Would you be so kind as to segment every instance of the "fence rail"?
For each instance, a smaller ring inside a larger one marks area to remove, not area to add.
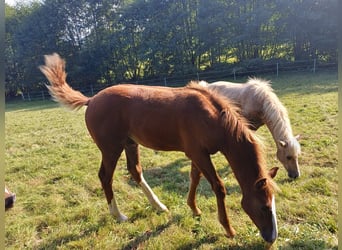
[[[183,86],[192,80],[196,80],[215,81],[225,79],[229,79],[236,80],[240,77],[250,76],[254,76],[262,74],[274,74],[278,77],[283,72],[309,72],[313,74],[317,73],[318,71],[333,70],[337,70],[337,63],[323,63],[318,60],[314,59],[309,61],[307,60],[303,61],[289,62],[264,63],[261,65],[251,64],[253,65],[248,65],[242,68],[237,67],[233,68],[217,70],[203,71],[192,74],[172,77],[162,77],[145,80],[127,81],[127,82],[141,85],[162,86],[176,87]],[[52,98],[45,87],[44,89],[21,92],[16,97],[6,98],[6,101],[13,100],[33,101],[40,100],[47,100]],[[73,85],[73,88],[79,90],[85,95],[92,96],[103,89],[119,83],[115,83],[111,85],[99,84],[86,86],[82,85],[77,86]]]

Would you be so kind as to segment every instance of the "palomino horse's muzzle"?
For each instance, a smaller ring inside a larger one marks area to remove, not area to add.
[[[298,170],[288,170],[288,177],[294,179],[298,178],[300,176],[300,172],[298,168],[296,169]]]
[[[299,173],[298,172],[294,173],[295,172],[289,172],[288,175],[289,178],[294,179],[298,178],[299,177]]]

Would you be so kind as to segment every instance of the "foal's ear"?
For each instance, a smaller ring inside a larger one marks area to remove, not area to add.
[[[269,176],[273,179],[276,175],[278,170],[279,170],[279,167],[274,167],[268,171]]]

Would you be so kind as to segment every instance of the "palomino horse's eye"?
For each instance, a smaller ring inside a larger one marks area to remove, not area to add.
[[[292,156],[287,156],[286,158],[287,160],[291,160],[292,158]]]

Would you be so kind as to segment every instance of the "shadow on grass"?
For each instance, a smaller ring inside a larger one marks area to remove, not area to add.
[[[225,249],[234,250],[261,250],[265,249],[265,245],[261,243],[252,244],[248,244],[242,247],[243,246],[238,245],[232,246],[227,243],[227,246],[217,247],[211,249],[220,250],[227,250]],[[206,237],[197,242],[193,244],[186,245],[179,248],[176,249],[178,250],[183,250],[198,249],[202,245],[204,244],[215,243],[215,240],[216,241],[214,236],[210,236],[212,237]]]
[[[138,248],[142,243],[147,241],[154,237],[156,237],[162,233],[162,232],[173,224],[177,223],[181,220],[181,216],[179,215],[175,216],[173,216],[171,220],[166,223],[162,225],[157,226],[155,230],[146,232],[142,235],[137,237],[131,241],[129,242],[123,247],[120,249],[125,250],[138,249]]]
[[[36,111],[49,109],[59,107],[59,104],[50,100],[47,100],[43,101],[23,101],[7,102],[5,106],[6,106],[5,111],[8,112],[19,111],[21,112]]]
[[[277,95],[281,96],[285,94],[289,94],[294,93],[301,95],[306,94],[323,94],[333,92],[337,92],[338,88],[337,81],[338,83],[337,75],[335,71],[328,71],[326,72],[322,72],[316,75],[311,73],[305,73],[301,72],[295,73],[294,72],[288,75],[281,75],[278,77],[266,77],[266,79],[272,79],[272,86],[276,91]]]
[[[181,167],[190,166],[191,164],[190,160],[186,158],[180,158],[165,166],[150,168],[143,170],[144,177],[152,188],[157,187],[161,187],[166,193],[169,192],[175,193],[181,196],[186,197],[188,193],[190,180],[189,171],[180,171]],[[211,197],[215,195],[211,188],[209,183],[204,176],[202,178],[196,193],[199,195],[203,195],[207,197]],[[226,166],[217,170],[218,175],[222,178],[229,176],[229,178],[235,178],[231,170],[230,166]],[[234,193],[241,193],[240,188],[237,184],[232,186],[226,186],[227,191],[227,195]],[[130,181],[130,185],[137,185],[133,180]]]
[[[157,227],[155,230],[146,232],[142,235],[137,237],[129,242],[123,247],[120,249],[124,250],[139,249],[139,246],[144,245],[144,243],[150,240],[151,238],[159,236],[163,231],[172,225],[178,223],[181,219],[181,215],[175,215],[171,220],[164,224]],[[219,239],[222,236],[218,234],[205,234],[201,233],[192,240],[192,241],[173,249],[184,250],[199,249],[202,245],[211,244],[215,244]],[[236,250],[241,249],[257,250],[266,248],[263,243],[259,242],[259,243],[250,244],[246,245],[242,248],[240,245],[223,247],[219,247],[213,248],[218,250],[229,249]],[[229,239],[227,239],[227,246],[229,243]]]
[[[287,86],[287,88],[283,89],[277,93],[279,97],[287,94],[291,94],[295,93],[299,96],[309,94],[326,94],[336,92],[337,94],[338,90],[338,86],[335,84],[324,84],[324,83],[321,85],[316,85],[318,84],[312,85],[305,84],[291,85]]]
[[[97,224],[89,227],[81,234],[71,234],[58,237],[55,238],[50,240],[43,244],[39,245],[36,249],[40,250],[51,249],[57,249],[59,245],[60,246],[67,244],[71,242],[80,240],[87,237],[87,236],[91,235],[95,232],[96,232],[107,223],[107,220],[104,216]]]
[[[311,239],[313,240],[296,240],[288,244],[287,246],[279,247],[279,249],[284,250],[290,250],[309,249],[322,249],[337,250],[338,248],[338,246],[332,246],[331,244],[327,244],[325,241],[321,240],[315,240]]]

